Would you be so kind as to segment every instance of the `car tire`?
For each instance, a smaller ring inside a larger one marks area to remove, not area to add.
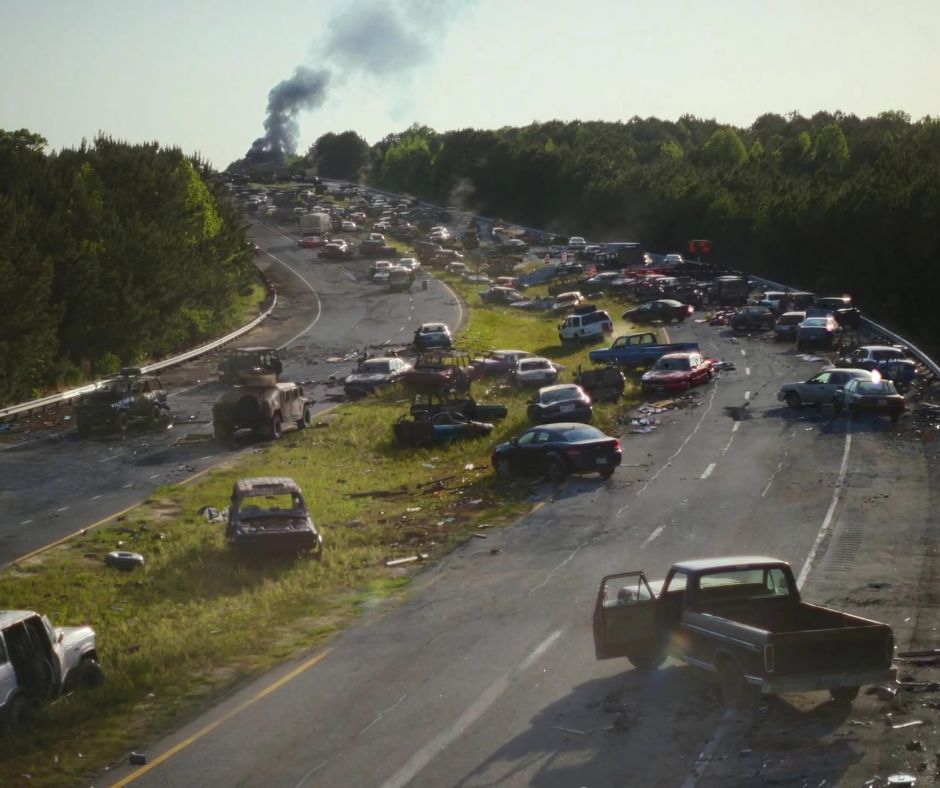
[[[144,565],[144,557],[138,553],[126,551],[112,551],[105,556],[105,564],[111,567],[125,571],[131,571]]]
[[[511,475],[511,466],[508,458],[501,456],[495,459],[494,464],[496,475],[501,478],[509,478]]]
[[[802,405],[802,399],[798,393],[794,391],[791,391],[786,394],[785,400],[787,404],[790,408],[799,409]]]
[[[304,406],[301,418],[297,420],[297,429],[305,429],[310,426],[311,422],[311,416],[310,411],[308,406]]]
[[[660,647],[652,647],[647,649],[631,651],[626,654],[628,661],[639,671],[644,672],[654,670],[660,666],[665,659],[665,651]]]
[[[860,686],[850,686],[846,687],[830,688],[829,693],[831,698],[836,704],[847,705],[854,701],[858,695],[860,690]]]
[[[99,687],[104,681],[104,674],[98,662],[94,659],[89,657],[83,660],[78,667],[74,683],[75,688],[92,689]]]
[[[124,432],[128,429],[130,422],[130,418],[126,412],[122,411],[118,415],[116,419],[116,426],[119,431]]]
[[[283,426],[281,417],[279,412],[272,417],[268,426],[268,438],[275,441],[281,437],[283,430]]]
[[[616,467],[608,467],[610,468],[605,468],[599,472],[600,477],[605,480],[610,479],[613,475]]]
[[[34,725],[36,717],[36,710],[33,704],[24,696],[20,695],[13,698],[5,715],[5,722],[8,728],[12,731],[20,730],[23,731],[28,731],[32,729]]]
[[[556,455],[552,455],[548,460],[546,471],[546,476],[549,481],[557,484],[563,482],[568,475],[568,470],[563,460]]]
[[[150,420],[152,423],[156,423],[160,421],[162,416],[162,410],[159,405],[154,404],[151,409],[150,416]]]

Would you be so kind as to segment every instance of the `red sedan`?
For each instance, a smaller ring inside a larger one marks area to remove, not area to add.
[[[314,248],[321,247],[327,244],[329,240],[327,237],[313,236],[308,236],[300,239],[298,242],[298,246],[302,248]]]
[[[641,383],[644,391],[687,391],[693,386],[707,383],[712,379],[714,372],[711,360],[704,358],[700,353],[685,352],[683,353],[673,353],[662,356],[651,369],[642,376]]]

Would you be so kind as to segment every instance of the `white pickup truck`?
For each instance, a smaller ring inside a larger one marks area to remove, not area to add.
[[[0,611],[0,719],[11,728],[31,725],[37,704],[81,686],[98,686],[103,679],[97,656],[95,631],[89,626],[67,627],[54,627],[47,617],[31,611]]]

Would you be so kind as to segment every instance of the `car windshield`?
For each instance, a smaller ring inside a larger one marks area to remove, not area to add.
[[[576,425],[562,431],[563,440],[567,442],[573,442],[602,439],[607,438],[607,436],[599,430],[589,425]]]
[[[559,388],[541,392],[540,399],[543,404],[550,404],[563,401],[580,398],[581,392],[577,386],[567,386],[563,388]]]
[[[546,360],[534,360],[532,361],[524,361],[520,362],[520,371],[524,371],[543,370],[551,368],[550,362]]]
[[[447,329],[442,325],[425,325],[427,326],[422,326],[421,331],[423,333],[440,333],[445,331]]]
[[[668,371],[685,371],[691,368],[690,358],[686,357],[662,357],[655,365],[653,369],[659,371],[665,370]]]
[[[808,318],[802,322],[803,327],[810,328],[821,328],[827,327],[829,321],[825,318]]]
[[[390,371],[390,361],[366,361],[361,364],[358,371],[361,373],[369,374],[386,373]]]
[[[857,386],[857,392],[861,394],[881,396],[893,395],[897,393],[895,389],[894,384],[890,381],[882,380],[875,382],[860,381]]]
[[[784,315],[779,319],[778,324],[783,325],[790,325],[800,323],[804,319],[802,315]]]

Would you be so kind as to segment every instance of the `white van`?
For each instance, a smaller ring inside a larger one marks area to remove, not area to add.
[[[585,313],[568,315],[558,330],[560,342],[593,342],[613,333],[613,322],[609,314],[601,309]]]

